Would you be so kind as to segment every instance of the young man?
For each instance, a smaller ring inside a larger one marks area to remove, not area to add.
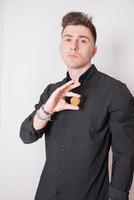
[[[61,36],[60,50],[62,58],[68,69],[66,76],[63,80],[57,83],[48,85],[41,96],[39,103],[35,105],[35,109],[24,121],[21,126],[20,132],[20,136],[24,143],[31,143],[36,141],[44,135],[46,144],[46,162],[41,176],[39,185],[36,194],[35,200],[124,200],[128,200],[129,192],[132,182],[134,163],[134,99],[125,84],[108,76],[98,71],[95,65],[91,64],[91,60],[97,50],[95,45],[96,41],[96,30],[91,18],[80,12],[72,12],[65,15],[62,20],[62,24],[63,28]],[[108,156],[111,145],[113,153],[112,174],[111,184],[109,183],[108,166]]]

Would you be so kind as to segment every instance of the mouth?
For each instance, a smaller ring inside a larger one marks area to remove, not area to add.
[[[68,57],[75,58],[77,58],[79,56],[75,54],[69,54]]]

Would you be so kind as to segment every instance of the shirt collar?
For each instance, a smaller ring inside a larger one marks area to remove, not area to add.
[[[85,80],[92,76],[94,72],[98,71],[97,70],[94,64],[92,64],[79,78],[79,82],[81,82],[81,83]],[[66,80],[69,81],[71,80],[71,78],[69,74],[69,71],[67,71],[66,76]]]

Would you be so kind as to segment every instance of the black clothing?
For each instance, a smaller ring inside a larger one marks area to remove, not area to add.
[[[33,117],[37,109],[39,109],[42,104],[46,102],[49,97],[54,90],[65,83],[70,80],[69,74],[67,71],[67,76],[60,82],[48,85],[41,96],[39,103],[35,105],[35,109],[32,114],[25,119],[21,126],[20,132],[20,136],[24,143],[31,143],[37,141],[45,132],[46,152],[46,162],[40,180],[36,195],[35,200],[108,200],[109,198],[112,200],[128,200],[128,196],[132,181],[134,166],[134,99],[125,84],[105,74],[98,71],[93,64],[89,69],[80,76],[79,80],[82,84],[71,91],[81,94],[81,98],[80,109],[77,111],[71,110],[67,110],[55,113],[52,117],[52,121],[48,122],[47,126],[40,130],[36,131],[32,124]],[[108,168],[108,156],[110,147],[111,145],[113,153],[112,176],[111,184],[109,183]],[[70,101],[67,97],[66,101]]]

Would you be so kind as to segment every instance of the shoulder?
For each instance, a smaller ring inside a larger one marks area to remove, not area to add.
[[[99,71],[97,71],[96,76],[98,81],[97,85],[98,84],[100,89],[103,91],[104,91],[111,96],[116,95],[118,96],[121,91],[129,91],[129,89],[127,87],[126,83],[123,82],[119,80],[104,73]]]
[[[109,76],[109,75],[99,71],[98,70],[96,74],[101,84],[105,84],[107,86],[112,88],[116,88],[117,86],[117,88],[122,86],[126,84],[125,83],[111,76]]]
[[[115,102],[116,101],[121,102],[125,102],[129,99],[133,100],[133,96],[127,86],[126,83],[123,82],[102,72],[98,71],[97,70],[96,77],[96,84],[98,85],[99,89],[103,95],[104,94],[108,98]]]

